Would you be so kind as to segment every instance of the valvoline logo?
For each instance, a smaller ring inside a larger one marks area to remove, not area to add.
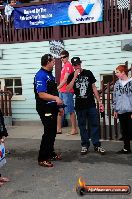
[[[103,4],[103,0],[89,0],[85,1],[72,1],[69,6],[68,11],[68,15],[71,21],[76,24],[81,23],[87,23],[99,21],[102,21],[102,16]]]
[[[83,6],[84,5],[79,5],[75,6],[78,11],[79,12],[81,16],[88,15],[92,9],[92,7],[95,5],[93,4],[88,4],[85,10]]]

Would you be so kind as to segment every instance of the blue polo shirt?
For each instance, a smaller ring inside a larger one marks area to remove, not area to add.
[[[50,94],[52,94],[48,92],[51,92],[47,90],[49,89],[48,87],[50,82],[56,83],[55,82],[55,77],[53,76],[51,71],[48,71],[42,68],[36,73],[35,77],[35,81],[36,89],[37,93],[41,92],[45,92]]]
[[[39,97],[38,93],[43,92],[56,96],[58,96],[57,83],[55,82],[55,78],[52,73],[52,71],[48,71],[42,68],[36,73],[34,80],[34,90],[35,94],[36,102],[37,107],[43,107],[48,104],[48,101],[44,100],[40,98]]]

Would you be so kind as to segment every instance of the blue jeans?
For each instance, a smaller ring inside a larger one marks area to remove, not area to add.
[[[64,110],[65,110],[65,114],[71,113],[74,112],[74,106],[73,93],[67,92],[63,93],[61,92],[60,91],[59,96],[63,101],[65,105],[67,105]]]
[[[99,125],[98,114],[96,108],[97,107],[90,107],[84,110],[78,111],[77,111],[78,127],[79,125],[81,140],[81,144],[82,146],[86,146],[88,148],[90,146],[90,142],[89,140],[91,137],[91,140],[94,146],[100,146],[101,144],[99,140]],[[88,127],[86,127],[87,123],[88,121]]]

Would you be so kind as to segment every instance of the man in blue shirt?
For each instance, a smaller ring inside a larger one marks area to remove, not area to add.
[[[45,54],[41,59],[41,68],[36,74],[34,80],[34,89],[36,101],[36,109],[44,126],[44,134],[43,134],[39,152],[38,160],[38,164],[41,166],[48,167],[53,167],[53,162],[52,164],[51,160],[59,160],[61,159],[60,155],[56,154],[54,150],[54,144],[57,131],[57,117],[59,110],[63,115],[63,109],[60,107],[63,106],[63,102],[58,96],[57,85],[55,81],[55,77],[52,74],[53,67],[55,63],[53,56],[49,54]]]

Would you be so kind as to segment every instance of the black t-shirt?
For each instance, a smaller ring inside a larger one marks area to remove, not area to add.
[[[85,70],[84,68],[81,73],[80,73],[76,79],[73,87],[74,89],[74,94],[76,95],[75,102],[75,109],[77,110],[81,110],[85,109],[89,107],[94,107],[95,105],[94,95],[93,93],[92,84],[96,82],[96,80],[93,74],[90,70]],[[73,78],[74,77],[74,73],[70,74],[72,75],[69,75],[67,82],[67,84],[69,84]]]

